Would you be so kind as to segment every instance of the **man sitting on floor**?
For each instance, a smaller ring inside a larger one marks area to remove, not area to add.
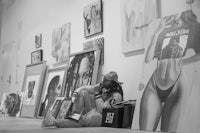
[[[105,75],[102,82],[93,86],[83,86],[75,90],[73,94],[71,99],[73,104],[72,111],[74,113],[81,114],[79,121],[75,121],[70,119],[55,119],[52,114],[51,110],[48,110],[47,114],[46,115],[42,121],[42,127],[49,127],[54,126],[59,128],[76,127],[97,127],[101,126],[102,120],[102,109],[105,108],[111,108],[112,104],[123,101],[123,92],[120,81],[119,83],[118,80],[118,76],[116,72],[112,71]]]

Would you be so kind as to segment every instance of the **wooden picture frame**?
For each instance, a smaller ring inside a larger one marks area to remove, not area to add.
[[[31,64],[33,64],[41,62],[43,59],[43,50],[41,49],[39,50],[33,51],[31,54]]]
[[[103,17],[102,4],[102,0],[99,0],[95,2],[84,7],[83,11],[84,27],[84,37],[88,37],[93,35],[98,34],[103,32]]]
[[[65,97],[70,98],[73,92],[79,87],[85,85],[92,85],[96,84],[97,80],[98,71],[100,59],[100,49],[91,49],[93,50],[88,50],[76,53],[70,55],[70,59],[68,67],[67,74],[65,82],[64,95]]]
[[[41,63],[27,65],[26,68],[24,76],[22,91],[23,93],[24,91],[24,96],[23,103],[20,116],[23,117],[35,117],[37,116],[38,106],[39,108],[39,103],[41,96],[42,89],[43,87],[44,79],[46,71],[46,61],[42,61],[44,62],[39,62]],[[34,86],[33,84],[34,81]]]
[[[38,117],[42,117],[46,115],[47,110],[51,107],[56,98],[59,97],[63,96],[63,91],[64,93],[63,87],[65,83],[64,81],[65,81],[67,69],[67,66],[60,66],[58,67],[54,67],[52,68],[48,67],[47,70],[44,86],[41,96],[41,99],[39,104]]]

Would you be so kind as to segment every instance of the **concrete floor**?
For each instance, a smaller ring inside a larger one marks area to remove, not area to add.
[[[130,129],[115,128],[101,127],[97,127],[71,128],[53,128],[55,127],[49,128],[41,128],[41,119],[20,118],[17,117],[0,117],[0,133],[39,133],[154,133],[152,132],[146,131],[142,131]]]

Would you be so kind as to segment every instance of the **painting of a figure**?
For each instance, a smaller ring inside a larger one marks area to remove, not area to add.
[[[1,115],[6,116],[13,116],[11,117],[19,116],[21,110],[23,95],[23,93],[18,93],[12,92],[14,93],[10,92],[12,93],[4,93],[2,98],[1,105]]]
[[[52,54],[51,52],[52,56],[56,59],[56,62],[61,62],[70,60],[69,59],[70,49],[71,33],[71,23],[67,23],[65,24],[60,27],[54,29],[52,35]]]
[[[49,70],[48,74],[47,75],[46,83],[45,88],[43,91],[41,104],[40,109],[39,116],[45,116],[47,110],[51,107],[54,102],[56,98],[62,95],[62,90],[64,74],[65,74],[65,69],[60,70],[56,70],[57,69],[53,70]]]
[[[68,97],[71,97],[71,95],[74,91],[76,89],[84,85],[90,85],[92,80],[94,66],[95,60],[95,55],[93,50],[92,52],[76,55],[72,57],[70,57],[70,65],[68,69],[66,81],[66,94],[64,94]]]
[[[144,44],[145,34],[149,24],[152,20],[158,17],[159,13],[159,7],[158,0],[121,0],[121,17],[122,41],[122,52],[125,53],[126,53],[142,49],[144,49]]]
[[[40,75],[35,75],[33,76],[29,76],[27,77],[27,81],[26,83],[24,97],[23,101],[23,105],[35,105],[36,100],[37,96],[36,98],[37,92],[39,79]]]
[[[141,98],[139,117],[139,126],[141,130],[149,130],[153,131],[158,130],[166,132],[175,132],[180,130],[184,126],[180,123],[187,123],[186,128],[191,121],[194,121],[189,118],[183,119],[188,115],[183,115],[184,110],[194,110],[188,107],[192,105],[192,101],[187,105],[188,96],[192,94],[192,90],[199,90],[199,86],[194,87],[194,79],[192,82],[192,75],[188,75],[186,71],[185,71],[187,67],[190,67],[190,72],[194,70],[193,64],[200,62],[200,24],[197,20],[197,16],[190,10],[180,13],[160,18],[153,21],[149,27],[148,33],[147,46],[145,57],[145,63],[146,65],[154,60],[156,62],[156,66],[151,77],[149,78],[147,83],[145,86],[143,94]],[[160,120],[160,129],[157,128]],[[192,87],[190,87],[190,83]],[[200,98],[196,98],[196,100]],[[199,124],[200,122],[196,123]]]
[[[102,2],[103,1],[99,0],[95,2],[86,6],[87,7],[84,7],[83,15],[84,21],[84,36],[87,37],[101,32],[103,31],[102,12]]]

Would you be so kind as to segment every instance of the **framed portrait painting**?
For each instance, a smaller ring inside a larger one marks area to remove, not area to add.
[[[31,64],[33,64],[41,62],[43,59],[43,50],[41,49],[39,50],[37,50],[31,53]]]
[[[45,80],[44,87],[41,98],[40,105],[38,113],[38,117],[42,117],[46,115],[47,110],[51,107],[57,97],[61,97],[63,94],[63,88],[64,80],[66,75],[66,71],[67,67],[66,66],[62,66],[60,67],[48,68],[47,71]]]
[[[103,19],[102,15],[103,17],[102,6],[102,0],[99,0],[95,2],[84,7],[83,13],[84,23],[84,37],[88,37],[93,35],[96,34],[103,32]]]
[[[52,35],[52,52],[51,52],[53,59],[54,57],[57,63],[60,62],[68,61],[69,59],[70,50],[71,34],[71,23],[69,22],[59,27],[55,28],[54,29]]]
[[[100,59],[100,50],[98,49],[92,49],[94,50],[81,51],[83,52],[75,53],[70,55],[70,61],[68,66],[65,88],[64,96],[68,97],[69,98],[76,89],[84,85],[87,85],[96,84],[97,77],[99,65]]]
[[[23,104],[22,106],[21,115],[19,116],[24,117],[36,117],[39,105],[39,103],[43,86],[44,77],[46,72],[46,61],[41,62],[36,64],[27,65],[26,67],[23,84],[22,91],[23,92],[24,92]]]
[[[130,52],[139,50],[144,49],[145,45],[144,39],[145,41],[146,34],[148,27],[148,26],[152,21],[154,19],[159,17],[160,15],[160,0],[121,0],[121,32],[122,30],[121,35],[122,40],[121,44],[122,48],[122,53],[128,53]]]

